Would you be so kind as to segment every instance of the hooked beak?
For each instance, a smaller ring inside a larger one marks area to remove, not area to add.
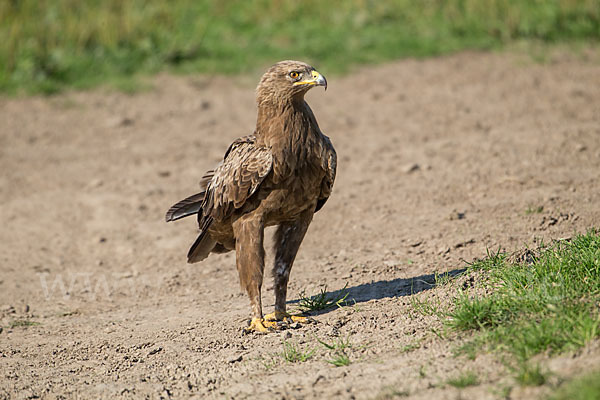
[[[327,82],[325,78],[325,77],[315,70],[314,69],[311,73],[312,78],[297,82],[296,81],[293,85],[295,86],[300,85],[305,85],[324,86],[325,90],[327,89]]]

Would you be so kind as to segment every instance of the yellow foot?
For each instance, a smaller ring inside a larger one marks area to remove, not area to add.
[[[292,315],[286,312],[276,311],[272,313],[265,316],[265,321],[283,321],[289,323],[308,323],[311,321],[307,317],[300,315]]]
[[[278,329],[277,323],[272,321],[268,321],[264,319],[260,318],[253,318],[250,323],[250,325],[243,331],[246,333],[254,332],[259,333],[267,333],[272,331]]]

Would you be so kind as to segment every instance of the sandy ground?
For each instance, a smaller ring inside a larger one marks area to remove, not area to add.
[[[130,96],[101,90],[46,98],[0,99],[0,326],[0,398],[352,398],[363,399],[402,396],[418,399],[488,398],[532,398],[549,389],[517,388],[495,355],[480,355],[474,360],[453,356],[453,350],[463,338],[441,339],[436,333],[442,328],[437,318],[420,315],[414,308],[415,299],[432,298],[444,305],[455,295],[458,284],[435,288],[433,273],[461,270],[466,262],[485,255],[488,248],[511,251],[600,226],[600,54],[595,49],[579,56],[557,55],[541,65],[522,55],[469,53],[422,61],[409,60],[360,70],[343,78],[329,77],[329,91],[313,90],[307,97],[324,132],[330,136],[338,152],[338,174],[332,197],[315,218],[295,263],[290,286],[290,308],[302,293],[334,292],[346,286],[353,306],[332,309],[315,316],[317,324],[267,335],[241,335],[249,313],[248,299],[239,290],[233,254],[214,255],[199,265],[186,265],[185,255],[196,234],[195,220],[165,224],[164,213],[172,203],[195,191],[200,176],[218,162],[231,140],[252,132],[255,120],[254,87],[259,78],[157,77],[152,90]],[[595,343],[579,352],[541,361],[559,378],[599,365],[600,349]],[[316,340],[349,342],[350,365],[337,368],[326,362],[334,357]],[[307,350],[315,349],[313,358],[303,363],[288,363],[281,356],[283,340]],[[482,383],[462,391],[444,383],[463,371],[476,371]],[[270,278],[263,295],[266,312],[273,306]]]

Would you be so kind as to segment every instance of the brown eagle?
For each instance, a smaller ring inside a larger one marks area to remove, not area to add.
[[[327,79],[309,65],[296,61],[283,61],[271,66],[262,77],[256,90],[258,113],[254,134],[237,139],[229,147],[222,162],[213,170],[207,172],[200,182],[201,192],[179,202],[170,208],[166,215],[166,222],[197,214],[200,234],[188,252],[188,263],[203,261],[210,253],[221,253],[236,249],[236,263],[241,285],[249,295],[252,311],[252,318],[249,330],[263,333],[278,326],[277,321],[306,321],[303,317],[290,315],[286,311],[286,298],[289,275],[297,252],[315,212],[321,209],[330,195],[336,172],[336,153],[328,137],[322,133],[311,109],[304,99],[306,92],[317,85],[327,87]],[[275,235],[275,256],[273,270],[275,297],[275,311],[263,319],[261,299],[264,265],[264,227],[278,225]]]

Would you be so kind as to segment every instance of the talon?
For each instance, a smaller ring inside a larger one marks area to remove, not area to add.
[[[267,333],[272,330],[276,327],[276,323],[270,322],[271,321],[266,321],[261,318],[253,318],[249,326],[244,331],[247,333],[253,332],[260,333]]]
[[[275,330],[279,329],[279,327],[277,321],[274,321],[268,320],[265,318],[262,322],[265,327],[270,330]]]
[[[311,321],[306,316],[298,315],[292,315],[286,312],[276,311],[272,313],[265,316],[265,320],[270,321],[284,321],[288,323],[308,323]]]
[[[285,312],[277,311],[273,311],[275,312],[265,315],[265,320],[270,321],[282,321],[287,317],[289,317],[289,314]]]
[[[289,318],[293,321],[291,322],[304,323],[308,323],[309,321],[309,320],[306,316],[296,315],[290,315]]]

